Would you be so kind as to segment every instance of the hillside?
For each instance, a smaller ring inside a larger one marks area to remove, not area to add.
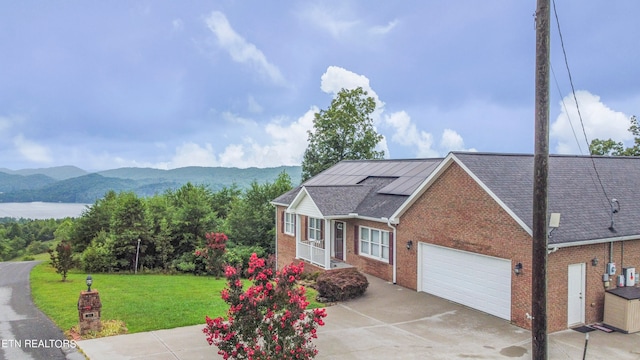
[[[55,180],[64,180],[88,174],[88,172],[84,170],[74,166],[60,166],[56,167],[42,168],[34,169],[30,169],[12,170],[4,168],[0,168],[0,172],[8,174],[17,175],[29,176],[30,175],[43,175],[51,178]]]
[[[189,182],[193,184],[207,186],[214,191],[234,185],[245,189],[254,180],[261,183],[274,181],[280,173],[284,171],[289,174],[294,185],[300,184],[301,168],[297,166],[284,166],[273,168],[250,168],[246,169],[215,167],[188,167],[169,170],[146,168],[123,168],[103,171],[96,173],[88,173],[80,168],[66,167],[12,171],[0,168],[0,202],[30,202],[34,201],[76,203],[93,203],[110,190],[119,191],[132,191],[141,196],[150,196],[161,193],[169,189],[176,189]],[[81,174],[75,177],[65,178],[65,174],[69,175],[73,173]]]

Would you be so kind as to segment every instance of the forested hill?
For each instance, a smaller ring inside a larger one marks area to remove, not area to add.
[[[69,166],[52,168],[19,170],[0,169],[0,202],[31,202],[35,201],[77,203],[93,203],[110,190],[119,191],[132,191],[141,196],[160,194],[169,189],[176,189],[189,182],[195,185],[207,185],[213,192],[235,184],[242,189],[248,187],[254,179],[257,183],[273,182],[283,170],[291,177],[291,183],[295,186],[300,183],[302,169],[298,166],[284,166],[272,168],[248,168],[244,169],[217,167],[187,167],[169,170],[146,168],[123,168],[90,173],[78,168]]]

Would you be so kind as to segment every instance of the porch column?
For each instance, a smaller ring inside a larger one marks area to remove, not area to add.
[[[324,268],[327,270],[331,268],[331,249],[332,243],[331,224],[331,220],[325,220],[324,223],[324,232],[325,236],[324,242],[325,246],[324,253],[325,256],[324,261]]]

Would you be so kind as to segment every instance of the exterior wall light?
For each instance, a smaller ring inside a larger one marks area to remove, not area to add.
[[[520,262],[516,264],[514,268],[514,272],[517,276],[518,275],[522,274],[523,268],[522,262],[521,264]]]
[[[91,292],[92,278],[91,274],[90,276],[89,274],[86,279],[86,284],[88,288],[87,292]]]
[[[596,257],[594,257],[591,261],[592,266],[597,266],[599,262],[598,258]]]
[[[409,240],[406,245],[407,250],[411,250],[411,249],[413,246],[413,241],[411,240]]]

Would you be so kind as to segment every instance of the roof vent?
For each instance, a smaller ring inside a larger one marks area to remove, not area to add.
[[[610,202],[610,221],[611,219],[609,230],[613,232],[615,232],[614,223],[614,214],[618,213],[620,210],[620,205],[617,199],[613,198]]]

